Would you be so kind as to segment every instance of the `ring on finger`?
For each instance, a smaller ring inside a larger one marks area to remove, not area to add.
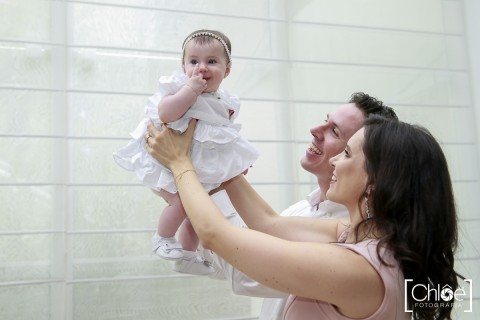
[[[146,132],[144,136],[145,141],[148,143],[148,139],[151,137],[152,137],[150,133],[148,132]]]

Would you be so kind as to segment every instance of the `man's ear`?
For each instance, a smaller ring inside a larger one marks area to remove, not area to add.
[[[231,66],[231,62],[229,62],[226,66],[226,68],[224,78],[225,78],[229,75]]]

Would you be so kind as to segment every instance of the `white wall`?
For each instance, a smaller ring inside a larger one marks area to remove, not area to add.
[[[260,300],[234,296],[226,283],[199,277],[186,277],[172,272],[170,263],[155,258],[149,251],[149,241],[164,203],[139,184],[132,175],[119,169],[112,160],[111,153],[128,141],[128,134],[142,117],[145,100],[155,89],[158,77],[178,67],[182,41],[191,31],[201,28],[217,29],[226,33],[233,42],[233,69],[224,86],[242,98],[242,109],[238,120],[243,126],[242,132],[261,150],[261,157],[247,177],[277,211],[300,199],[316,185],[314,179],[299,167],[299,160],[310,140],[309,128],[322,122],[329,111],[349,99],[351,92],[362,91],[375,95],[394,108],[403,120],[427,126],[442,144],[448,159],[456,193],[461,229],[457,265],[464,275],[480,284],[480,243],[478,140],[479,74],[478,5],[475,1],[433,0],[335,0],[227,0],[192,1],[144,0],[102,0],[92,1],[0,0],[0,248],[0,319],[189,319],[253,319],[258,314]],[[480,291],[474,286],[474,314],[468,314],[459,309],[456,319],[473,319],[480,311]]]

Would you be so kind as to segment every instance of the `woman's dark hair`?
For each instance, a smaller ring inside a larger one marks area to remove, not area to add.
[[[436,288],[448,285],[454,292],[458,286],[457,274],[454,268],[454,255],[457,245],[457,218],[451,181],[446,159],[440,146],[433,136],[423,127],[372,115],[365,122],[364,142],[363,149],[368,180],[367,185],[373,185],[373,190],[369,196],[370,211],[374,214],[372,218],[364,221],[364,225],[375,225],[375,231],[380,233],[379,247],[387,247],[391,249],[403,272],[405,279],[411,279],[406,288],[409,310],[413,310],[413,319],[450,319],[453,303],[416,303],[411,295],[413,286]],[[424,290],[425,296],[432,293]]]

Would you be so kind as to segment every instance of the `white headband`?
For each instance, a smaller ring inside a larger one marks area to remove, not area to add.
[[[210,32],[198,32],[188,37],[184,42],[182,49],[183,52],[188,42],[194,38],[201,36],[207,36],[215,39],[219,41],[223,46],[228,57],[229,62],[231,62],[231,57],[230,52],[226,43],[222,38]]]

